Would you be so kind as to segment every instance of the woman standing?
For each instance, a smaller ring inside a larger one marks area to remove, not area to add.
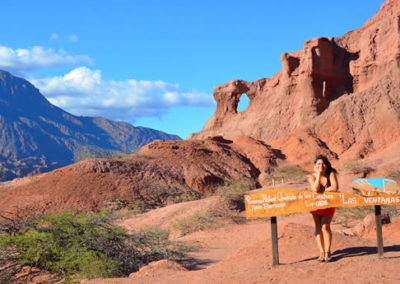
[[[320,252],[320,256],[317,261],[323,262],[323,261],[327,262],[331,261],[331,250],[332,234],[330,226],[332,220],[335,213],[335,208],[329,208],[325,209],[320,209],[315,211],[311,211],[315,225],[315,233],[316,239]],[[336,175],[337,171],[332,166],[328,159],[322,155],[316,157],[314,164],[314,171],[308,178],[312,191],[320,193],[329,192],[338,192],[338,184]]]

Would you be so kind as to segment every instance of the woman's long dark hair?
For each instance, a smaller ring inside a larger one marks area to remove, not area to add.
[[[337,173],[336,169],[335,169],[332,167],[330,162],[326,156],[322,155],[318,155],[315,159],[314,161],[314,165],[318,160],[322,160],[324,164],[325,164],[327,168],[326,170],[326,174],[329,178],[330,173],[332,172]]]

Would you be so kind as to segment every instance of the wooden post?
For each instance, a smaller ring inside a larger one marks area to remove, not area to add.
[[[384,254],[383,248],[383,244],[382,227],[381,208],[381,206],[379,205],[375,205],[375,211],[376,227],[377,239],[378,255],[379,257],[383,257],[383,252]]]
[[[273,265],[279,265],[279,257],[278,246],[277,227],[277,218],[278,217],[274,216],[270,218],[271,220],[271,237],[272,245],[273,261]]]

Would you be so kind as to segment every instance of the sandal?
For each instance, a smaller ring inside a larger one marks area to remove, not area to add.
[[[324,256],[324,252],[320,252],[320,255],[318,259],[316,259],[320,262],[324,262],[325,261]]]
[[[325,253],[324,262],[331,262],[332,261],[331,252],[327,252]]]

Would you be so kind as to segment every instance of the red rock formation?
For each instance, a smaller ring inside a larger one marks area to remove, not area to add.
[[[255,187],[259,186],[265,182],[265,169],[269,166],[276,165],[277,161],[283,157],[280,152],[261,142],[247,137],[238,137],[233,140],[226,140],[221,137],[214,137],[209,139],[186,141],[167,141],[157,140],[145,146],[137,153],[123,159],[100,159],[88,160],[63,168],[31,178],[17,179],[7,185],[0,186],[0,190],[2,198],[0,209],[6,211],[18,209],[37,210],[54,213],[74,208],[85,211],[91,210],[96,211],[114,201],[122,201],[132,203],[140,201],[150,205],[158,206],[179,201],[186,198],[191,198],[195,192],[204,193],[212,192],[226,180],[235,179],[249,182]]]
[[[206,124],[201,132],[192,134],[188,139],[198,139],[210,136],[221,135],[229,139],[237,135],[246,135],[265,142],[283,151],[289,161],[300,163],[312,159],[314,153],[324,152],[332,157],[345,158],[365,157],[378,150],[382,150],[397,141],[400,134],[400,58],[400,1],[389,0],[381,6],[381,10],[361,28],[350,32],[339,38],[315,38],[304,42],[304,49],[281,55],[282,69],[272,77],[252,82],[234,80],[214,88],[214,97],[217,103],[217,110]],[[245,92],[250,100],[248,108],[242,112],[237,112],[237,107],[240,97]]]
[[[200,193],[213,192],[224,180],[231,179],[247,180],[257,186],[265,183],[265,170],[281,159],[296,163],[310,163],[315,155],[322,152],[332,158],[344,159],[368,156],[378,152],[393,156],[393,151],[387,151],[399,145],[400,125],[400,15],[400,1],[388,0],[379,12],[361,28],[338,38],[318,38],[306,41],[303,50],[281,55],[283,69],[271,78],[250,82],[236,80],[214,88],[214,96],[217,102],[217,110],[200,133],[194,134],[186,141],[156,141],[145,146],[136,154],[124,159],[103,159],[86,161],[29,179],[20,180],[0,187],[2,199],[1,210],[11,210],[16,207],[45,209],[48,213],[74,208],[82,210],[100,210],[106,202],[115,200],[138,201],[159,205],[177,201],[182,197],[192,194],[194,190]],[[244,92],[250,99],[249,107],[244,112],[236,112],[240,97]],[[389,163],[398,164],[399,158],[393,158]]]

